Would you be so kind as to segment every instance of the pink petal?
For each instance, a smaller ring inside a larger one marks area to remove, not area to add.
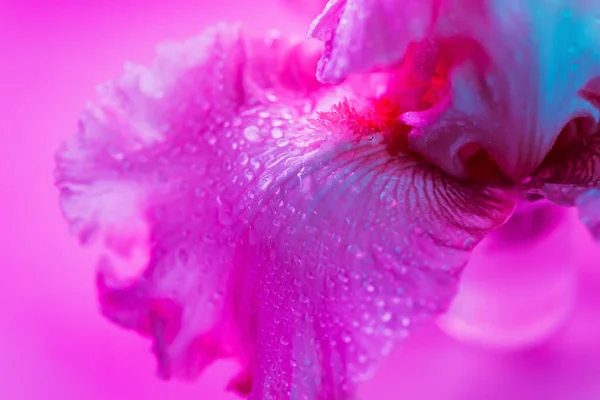
[[[248,363],[253,350],[240,336],[236,310],[240,287],[234,253],[240,221],[236,216],[241,205],[233,199],[250,185],[257,194],[262,165],[272,155],[262,143],[265,134],[282,144],[283,134],[305,111],[314,108],[314,91],[322,90],[313,73],[319,52],[274,37],[248,42],[234,29],[218,28],[188,42],[163,44],[152,68],[129,66],[124,77],[99,87],[100,99],[83,113],[78,134],[66,143],[58,154],[57,184],[61,191],[62,208],[73,229],[85,243],[102,236],[106,245],[119,254],[129,255],[132,246],[141,246],[149,261],[143,273],[133,281],[119,282],[110,259],[103,258],[99,269],[98,286],[103,313],[116,323],[154,338],[160,373],[164,377],[172,376],[193,377],[216,358],[233,355]]]
[[[546,201],[524,202],[504,225],[487,236],[474,251],[462,276],[458,293],[449,310],[440,320],[441,327],[454,338],[482,346],[505,350],[520,350],[542,344],[560,328],[571,314],[575,301],[578,268],[575,249],[580,239],[572,234],[580,231],[576,214],[572,210],[554,205]]]
[[[341,82],[349,73],[370,71],[375,67],[387,66],[402,60],[410,42],[424,39],[431,25],[436,11],[435,0],[330,0],[321,14],[312,23],[308,36],[327,42],[325,51],[321,60],[317,75],[322,82]]]
[[[273,193],[253,224],[251,236],[263,239],[248,247],[244,259],[260,266],[252,280],[258,289],[259,307],[256,322],[262,327],[257,336],[260,366],[258,381],[269,383],[253,393],[255,399],[275,397],[277,393],[293,393],[292,398],[349,399],[355,382],[368,377],[379,360],[421,320],[445,312],[455,292],[458,278],[471,250],[484,235],[503,221],[511,210],[511,201],[502,191],[461,186],[417,158],[402,153],[390,158],[380,140],[368,139],[354,144],[340,143],[324,154],[316,154],[301,163],[288,165],[270,189]]]
[[[515,205],[512,191],[460,184],[406,150],[406,126],[397,123],[398,105],[383,99],[358,99],[342,87],[324,87],[312,75],[317,53],[282,39],[246,40],[236,31],[221,27],[189,42],[162,47],[152,68],[132,67],[124,77],[105,86],[99,103],[84,113],[79,133],[58,154],[58,179],[65,214],[82,239],[113,232],[110,244],[117,243],[114,232],[128,234],[119,251],[132,242],[132,221],[147,232],[148,266],[135,280],[120,282],[105,260],[100,265],[98,284],[104,314],[116,323],[153,338],[161,376],[193,377],[218,357],[237,357],[242,367],[231,383],[229,388],[256,400],[270,398],[350,399],[355,382],[363,378],[417,322],[445,311],[456,290],[459,274],[476,242],[507,219]]]

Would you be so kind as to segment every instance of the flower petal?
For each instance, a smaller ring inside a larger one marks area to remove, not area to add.
[[[355,100],[341,87],[327,87],[317,83],[311,70],[317,60],[316,53],[274,37],[263,41],[242,39],[238,32],[220,28],[190,42],[163,47],[153,68],[132,68],[124,77],[105,86],[100,103],[85,112],[80,132],[58,154],[58,179],[64,212],[81,237],[113,227],[118,234],[132,219],[147,229],[149,261],[143,273],[132,282],[118,282],[105,262],[101,262],[98,283],[104,313],[115,322],[153,338],[162,376],[193,377],[217,357],[235,356],[241,362],[241,372],[231,381],[230,388],[254,399],[279,398],[349,399],[355,381],[363,377],[416,322],[445,311],[455,292],[459,274],[476,242],[507,219],[515,205],[512,191],[460,184],[406,150],[402,140],[391,140],[407,131],[387,117],[396,112],[393,104]],[[345,95],[350,99],[334,107]]]
[[[597,211],[600,206],[600,135],[600,126],[591,118],[578,117],[570,121],[563,129],[551,151],[532,176],[523,186],[529,195],[545,197],[558,204],[577,207],[581,219],[588,228],[596,240],[600,240],[600,216]],[[580,91],[580,95],[598,109],[600,105],[600,77],[591,81]]]
[[[447,96],[431,110],[407,113],[402,120],[415,128],[410,142],[412,149],[453,176],[466,177],[472,173],[466,165],[464,147],[482,148],[506,177],[518,181],[532,173],[548,153],[564,125],[575,117],[590,116],[597,120],[598,112],[588,100],[578,94],[588,82],[600,75],[600,53],[596,39],[600,33],[600,6],[584,1],[565,1],[542,2],[535,0],[477,1],[467,0],[419,1],[384,0],[332,0],[313,24],[309,35],[327,41],[318,76],[324,81],[337,82],[354,72],[394,66],[406,58],[410,43],[419,42],[426,48],[438,47],[437,58],[441,63],[449,63]],[[435,52],[427,51],[427,57],[436,57]]]
[[[600,199],[598,195],[600,188],[600,132],[597,124],[593,120],[584,118],[576,118],[566,125],[553,149],[529,180],[524,186],[527,194],[545,197],[558,204],[577,207],[582,220],[590,230],[596,240],[600,240],[600,216],[597,211],[600,204]]]
[[[119,281],[109,258],[103,258],[99,266],[98,286],[104,314],[116,323],[153,338],[161,376],[193,377],[217,357],[236,355],[244,364],[251,357],[252,349],[240,336],[236,312],[240,283],[237,279],[234,250],[240,221],[233,216],[237,205],[229,197],[249,186],[256,187],[259,164],[270,156],[270,149],[261,146],[265,134],[275,141],[302,115],[314,107],[314,92],[322,89],[313,74],[319,51],[273,37],[255,41],[243,39],[237,30],[220,27],[186,43],[173,43],[162,45],[152,68],[129,66],[124,77],[100,87],[100,99],[83,113],[78,134],[67,142],[57,155],[57,184],[60,189],[62,208],[73,229],[85,243],[101,236],[106,246],[126,256],[134,244],[140,244],[149,260],[143,273],[132,281]],[[262,158],[257,158],[249,152],[259,141]]]
[[[471,250],[485,234],[505,221],[512,210],[512,197],[505,191],[460,185],[417,157],[404,153],[391,157],[383,143],[375,138],[353,143],[340,143],[324,152],[278,167],[263,208],[252,224],[252,235],[258,242],[248,247],[244,259],[260,267],[252,280],[258,291],[257,323],[262,327],[256,340],[260,349],[258,382],[266,382],[251,399],[275,398],[277,393],[290,393],[286,398],[349,399],[355,382],[365,378],[381,358],[420,321],[445,312],[455,292],[459,276]]]
[[[434,0],[330,0],[323,12],[312,22],[308,36],[327,42],[325,51],[319,65],[317,76],[323,82],[337,83],[343,80],[348,74],[356,72],[367,72],[377,67],[393,64],[402,59],[410,43],[424,39],[432,22],[436,9]]]
[[[411,144],[413,149],[455,176],[468,176],[469,172],[459,152],[467,146],[477,146],[485,151],[507,177],[517,181],[529,176],[548,154],[562,129],[571,119],[583,116],[598,118],[598,110],[579,93],[587,83],[600,75],[600,51],[595,42],[600,29],[597,20],[600,15],[600,7],[587,3],[585,7],[579,2],[547,2],[510,0],[489,2],[467,14],[459,9],[446,9],[442,14],[449,17],[438,20],[436,31],[438,38],[457,37],[469,38],[467,42],[452,40],[448,44],[442,43],[455,58],[449,77],[449,93],[445,110],[437,110],[434,121],[419,130]],[[471,46],[470,54],[464,55],[467,44]]]
[[[574,306],[577,289],[578,264],[575,256],[580,237],[573,234],[581,231],[574,211],[542,200],[534,202],[523,201],[507,222],[489,235],[475,249],[461,278],[458,292],[447,314],[438,319],[441,328],[455,339],[501,350],[521,350],[536,346],[544,342],[565,324]]]

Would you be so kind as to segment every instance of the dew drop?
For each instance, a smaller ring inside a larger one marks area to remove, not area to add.
[[[302,294],[299,296],[298,297],[298,301],[303,304],[307,304],[311,301],[310,300],[306,295]]]
[[[259,129],[255,126],[249,126],[244,129],[243,133],[246,139],[252,142],[258,142],[260,139],[260,134]]]
[[[284,138],[279,138],[278,140],[277,138],[276,145],[278,147],[284,147],[288,145],[289,141],[288,139]]]
[[[352,339],[352,338],[349,333],[344,332],[343,334],[342,332],[341,338],[344,343],[347,344],[351,343]]]
[[[355,254],[360,252],[360,248],[356,245],[354,244],[347,246],[347,252],[350,253]]]
[[[282,129],[278,128],[274,128],[271,130],[271,134],[273,138],[278,139],[282,137],[283,136],[283,132]]]
[[[321,263],[319,263],[317,269],[317,273],[320,275],[324,275],[325,273],[325,265]]]
[[[473,248],[475,245],[475,239],[471,237],[467,237],[463,242],[463,246],[464,248],[469,250]]]
[[[249,160],[249,157],[247,153],[243,152],[238,156],[238,162],[243,166],[247,164]]]
[[[389,322],[392,318],[392,314],[391,313],[386,311],[386,313],[385,311],[381,317],[381,321],[385,323]]]
[[[372,293],[376,290],[375,289],[373,285],[369,283],[365,283],[364,286],[365,290],[370,293]]]
[[[216,238],[214,234],[210,233],[207,233],[202,236],[203,243],[204,242],[208,244],[212,244],[216,242]]]

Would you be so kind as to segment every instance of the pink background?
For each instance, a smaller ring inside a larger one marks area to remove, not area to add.
[[[69,234],[58,210],[57,191],[52,187],[53,152],[60,142],[75,131],[78,113],[88,99],[93,99],[95,84],[120,75],[124,61],[150,62],[156,41],[183,38],[199,33],[205,25],[220,19],[244,21],[253,29],[274,27],[303,34],[309,17],[297,10],[294,18],[273,0],[251,1],[218,0],[209,8],[207,0],[46,0],[0,0],[0,255],[0,398],[9,400],[190,399],[226,400],[236,398],[222,391],[234,367],[226,362],[213,367],[194,385],[177,382],[164,383],[156,379],[149,343],[106,322],[98,313],[93,284],[94,253],[81,249]],[[524,284],[523,271],[529,271],[527,279],[537,282],[558,281],[556,270],[579,269],[579,279],[574,283],[575,309],[565,325],[546,342],[521,351],[495,351],[455,341],[431,325],[409,341],[362,390],[361,400],[539,400],[600,400],[600,293],[600,276],[596,269],[600,256],[581,229],[566,233],[523,261],[522,253],[492,270],[486,279],[492,283],[502,281],[501,292],[486,291],[486,296],[497,296],[499,306],[520,310],[527,321],[534,321],[550,302],[536,308],[530,305],[554,295],[550,289],[536,293]],[[558,256],[569,258],[569,267],[546,265]],[[564,246],[566,237],[574,242],[574,255]],[[560,293],[553,301],[563,301]]]

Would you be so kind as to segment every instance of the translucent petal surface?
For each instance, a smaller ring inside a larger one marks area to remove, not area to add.
[[[370,71],[375,67],[393,64],[403,58],[410,42],[423,39],[431,25],[435,10],[434,1],[424,0],[330,0],[321,14],[313,21],[308,36],[327,42],[326,49],[319,65],[318,78],[326,82],[340,82],[350,73]]]
[[[439,319],[440,325],[445,332],[459,340],[498,350],[523,350],[543,344],[562,327],[572,314],[577,296],[577,282],[578,266],[575,248],[582,241],[572,233],[581,231],[575,210],[564,208],[543,200],[534,202],[523,201],[508,221],[501,227],[486,237],[475,249],[462,275],[458,293],[448,312]]]
[[[188,42],[163,46],[152,68],[131,67],[123,78],[103,86],[99,102],[84,113],[79,133],[59,151],[57,180],[66,217],[83,240],[113,231],[110,243],[122,253],[136,225],[147,231],[148,264],[142,274],[132,281],[118,281],[105,260],[100,265],[98,284],[104,313],[118,324],[152,337],[162,376],[193,377],[217,357],[236,356],[242,369],[230,388],[255,399],[350,399],[356,381],[366,376],[380,358],[420,320],[444,312],[454,294],[459,274],[472,248],[488,232],[506,220],[513,208],[513,194],[504,190],[460,184],[390,140],[396,134],[379,105],[369,114],[369,100],[352,99],[342,88],[323,87],[313,76],[317,53],[273,36],[263,41],[243,39],[236,30],[220,28]]]

